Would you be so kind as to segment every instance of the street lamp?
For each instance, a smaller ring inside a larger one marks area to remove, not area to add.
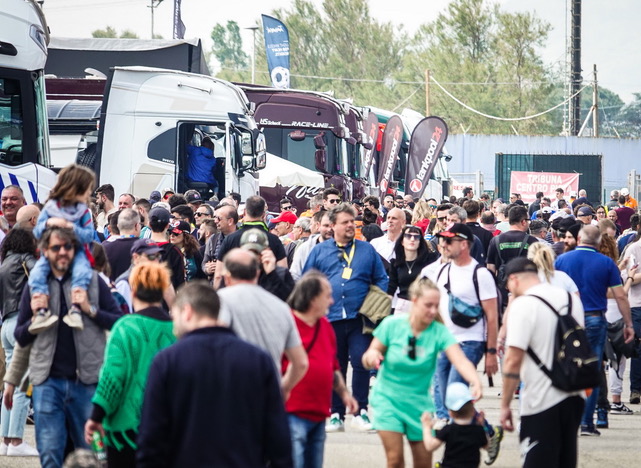
[[[256,44],[256,32],[259,28],[258,26],[254,26],[252,27],[248,27],[243,29],[252,30],[253,34],[252,55],[252,74],[251,83],[255,85],[255,60],[256,52],[255,54]]]

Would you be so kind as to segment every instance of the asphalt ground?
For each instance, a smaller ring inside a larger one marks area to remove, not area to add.
[[[579,437],[579,468],[628,468],[641,466],[641,405],[629,405],[629,371],[625,372],[623,401],[636,412],[632,415],[610,415],[610,428],[601,430],[602,435],[598,437]],[[325,449],[325,467],[334,468],[374,468],[386,466],[385,454],[379,438],[376,433],[357,432],[350,427],[350,418],[347,418],[345,432],[328,434]],[[500,376],[493,380],[499,385],[489,388],[487,378],[482,377],[484,388],[484,397],[476,406],[485,412],[486,416],[492,424],[497,424],[500,405]],[[492,466],[499,468],[512,468],[520,466],[518,433],[506,433],[503,441],[498,459]],[[0,468],[32,468],[40,466],[37,458],[28,457],[0,457]],[[25,440],[35,446],[34,426],[27,425]],[[405,459],[407,468],[412,466],[409,445],[405,445]],[[513,399],[512,408],[515,413],[519,403]],[[433,460],[438,460],[443,453],[437,450]],[[482,460],[486,453],[482,452]]]

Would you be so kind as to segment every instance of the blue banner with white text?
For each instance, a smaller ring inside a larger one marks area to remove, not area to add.
[[[288,31],[285,25],[277,19],[266,15],[262,15],[263,28],[267,59],[270,76],[273,86],[277,88],[290,88],[290,82],[289,38]]]

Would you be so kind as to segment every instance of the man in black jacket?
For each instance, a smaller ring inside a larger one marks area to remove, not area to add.
[[[138,440],[137,467],[144,468],[219,466],[244,468],[249,467],[292,467],[292,459],[290,433],[281,393],[279,379],[270,356],[256,347],[239,339],[233,332],[218,322],[220,303],[217,294],[206,282],[195,281],[185,285],[178,295],[173,308],[174,330],[180,341],[159,353],[152,363],[147,383]]]

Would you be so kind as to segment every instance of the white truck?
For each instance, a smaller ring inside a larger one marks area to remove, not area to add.
[[[237,191],[244,198],[258,193],[258,179],[255,172],[265,167],[266,161],[265,138],[254,122],[251,105],[242,90],[231,83],[208,76],[177,71],[143,67],[114,67],[108,81],[102,106],[99,131],[94,153],[90,142],[77,161],[94,169],[101,183],[112,183],[117,194],[131,193],[139,197],[148,197],[152,191],[170,187],[182,192],[191,189],[199,190],[205,196],[211,192],[207,184],[189,183],[186,177],[188,145],[199,146],[205,137],[210,137],[214,144],[214,155],[218,161],[215,174],[219,195]]]
[[[43,14],[39,6],[31,0],[3,0],[0,9],[0,190],[9,185],[16,185],[22,188],[27,202],[44,201],[55,181],[57,175],[49,169],[50,162],[48,130],[43,71],[47,56],[47,46],[49,39],[49,31]]]

